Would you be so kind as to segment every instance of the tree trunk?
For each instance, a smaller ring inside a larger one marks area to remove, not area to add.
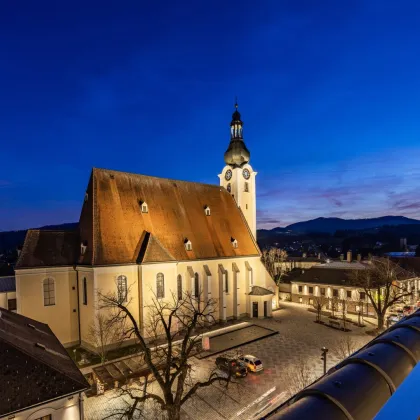
[[[378,313],[377,315],[378,319],[378,330],[382,330],[384,327],[384,315],[382,313]]]
[[[167,407],[168,419],[173,420],[180,420],[180,407],[177,405],[171,405]]]

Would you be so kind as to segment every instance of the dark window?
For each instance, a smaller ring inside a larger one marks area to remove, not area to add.
[[[365,300],[366,296],[365,292],[359,292],[360,296],[360,300]]]
[[[230,194],[231,190],[231,184],[229,184],[231,183],[227,184],[227,190]]]
[[[338,290],[337,289],[333,289],[333,297],[338,297]]]
[[[87,281],[85,277],[83,280],[83,304],[86,305],[87,305]]]
[[[183,295],[182,286],[182,277],[183,276],[179,275],[177,277],[177,294],[178,300],[181,300]]]
[[[303,289],[303,286],[298,286],[298,289],[299,293],[302,293]]]
[[[352,292],[348,290],[346,293],[347,293],[347,298],[349,298],[349,300],[352,296]]]
[[[245,182],[244,187],[244,192],[249,192],[249,189],[248,182]]]
[[[313,294],[313,287],[309,287],[309,294]]]
[[[158,299],[160,299],[164,298],[164,276],[162,273],[158,273],[156,279],[156,295]]]
[[[17,310],[17,303],[16,299],[8,299],[8,309],[12,311],[15,310]]]
[[[228,275],[227,271],[226,270],[225,277],[225,292],[228,293],[229,291]]]
[[[48,279],[44,279],[43,284],[44,302],[44,306],[51,306],[55,305],[55,283],[53,279],[51,278],[46,278]]]
[[[194,280],[194,294],[196,298],[198,298],[200,293],[199,286],[199,274],[197,273],[195,273]]]
[[[122,303],[127,301],[127,277],[123,275],[122,275],[117,278],[117,286],[118,300],[121,304]]]
[[[321,295],[324,296],[325,296],[325,288],[321,288],[320,291]]]

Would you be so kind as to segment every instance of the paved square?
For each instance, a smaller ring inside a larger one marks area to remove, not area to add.
[[[202,389],[182,407],[182,415],[184,420],[201,420],[250,419],[272,400],[280,402],[288,398],[288,392],[291,381],[288,372],[295,367],[306,364],[317,378],[323,374],[323,363],[320,358],[322,346],[329,348],[327,368],[330,368],[340,361],[337,349],[337,341],[343,337],[351,337],[357,349],[372,339],[364,332],[365,328],[350,326],[352,331],[347,333],[315,323],[316,314],[309,312],[307,306],[291,303],[282,303],[282,309],[273,313],[273,319],[251,320],[254,324],[277,331],[278,334],[244,345],[239,348],[244,354],[251,354],[261,358],[265,370],[259,374],[249,373],[247,377],[237,380],[237,384],[231,384],[227,390],[221,384],[215,384],[207,388]],[[112,392],[99,397],[92,397],[85,401],[85,416],[87,420],[101,419],[110,414],[110,410],[119,400],[112,400]],[[191,361],[194,368],[193,374],[195,378],[204,380],[215,365],[216,355],[200,360],[194,357]]]

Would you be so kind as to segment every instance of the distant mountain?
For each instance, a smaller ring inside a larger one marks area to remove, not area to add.
[[[420,224],[420,220],[412,219],[402,216],[384,216],[384,217],[365,219],[352,219],[330,218],[326,218],[322,217],[308,221],[300,222],[289,225],[286,229],[294,232],[295,233],[303,233],[324,232],[333,234],[338,230],[357,230],[378,228],[384,226],[392,226],[412,224]],[[278,229],[277,227],[272,230]]]
[[[23,245],[27,230],[21,230],[17,231],[10,231],[0,232],[0,253],[7,251],[11,251],[15,249],[19,246]],[[78,223],[64,223],[66,224],[44,226],[37,229],[56,230],[72,230],[77,229]]]

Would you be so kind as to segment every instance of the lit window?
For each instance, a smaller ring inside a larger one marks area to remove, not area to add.
[[[178,300],[181,300],[183,296],[182,283],[182,277],[183,276],[179,275],[177,277],[177,292]]]
[[[210,216],[211,212],[209,207],[207,205],[204,210],[205,210],[205,214],[206,216]]]
[[[87,280],[85,277],[83,280],[83,304],[86,305],[87,305]]]
[[[123,275],[122,275],[117,278],[117,281],[118,302],[121,303],[127,302],[127,277]]]
[[[53,279],[51,278],[46,278],[48,279],[44,279],[43,284],[44,304],[44,306],[51,306],[55,305],[55,283]]]
[[[163,299],[164,297],[164,277],[163,273],[158,273],[156,279],[156,297],[159,299]]]
[[[194,295],[197,299],[198,298],[200,293],[199,286],[199,274],[197,273],[195,273],[194,280]]]

